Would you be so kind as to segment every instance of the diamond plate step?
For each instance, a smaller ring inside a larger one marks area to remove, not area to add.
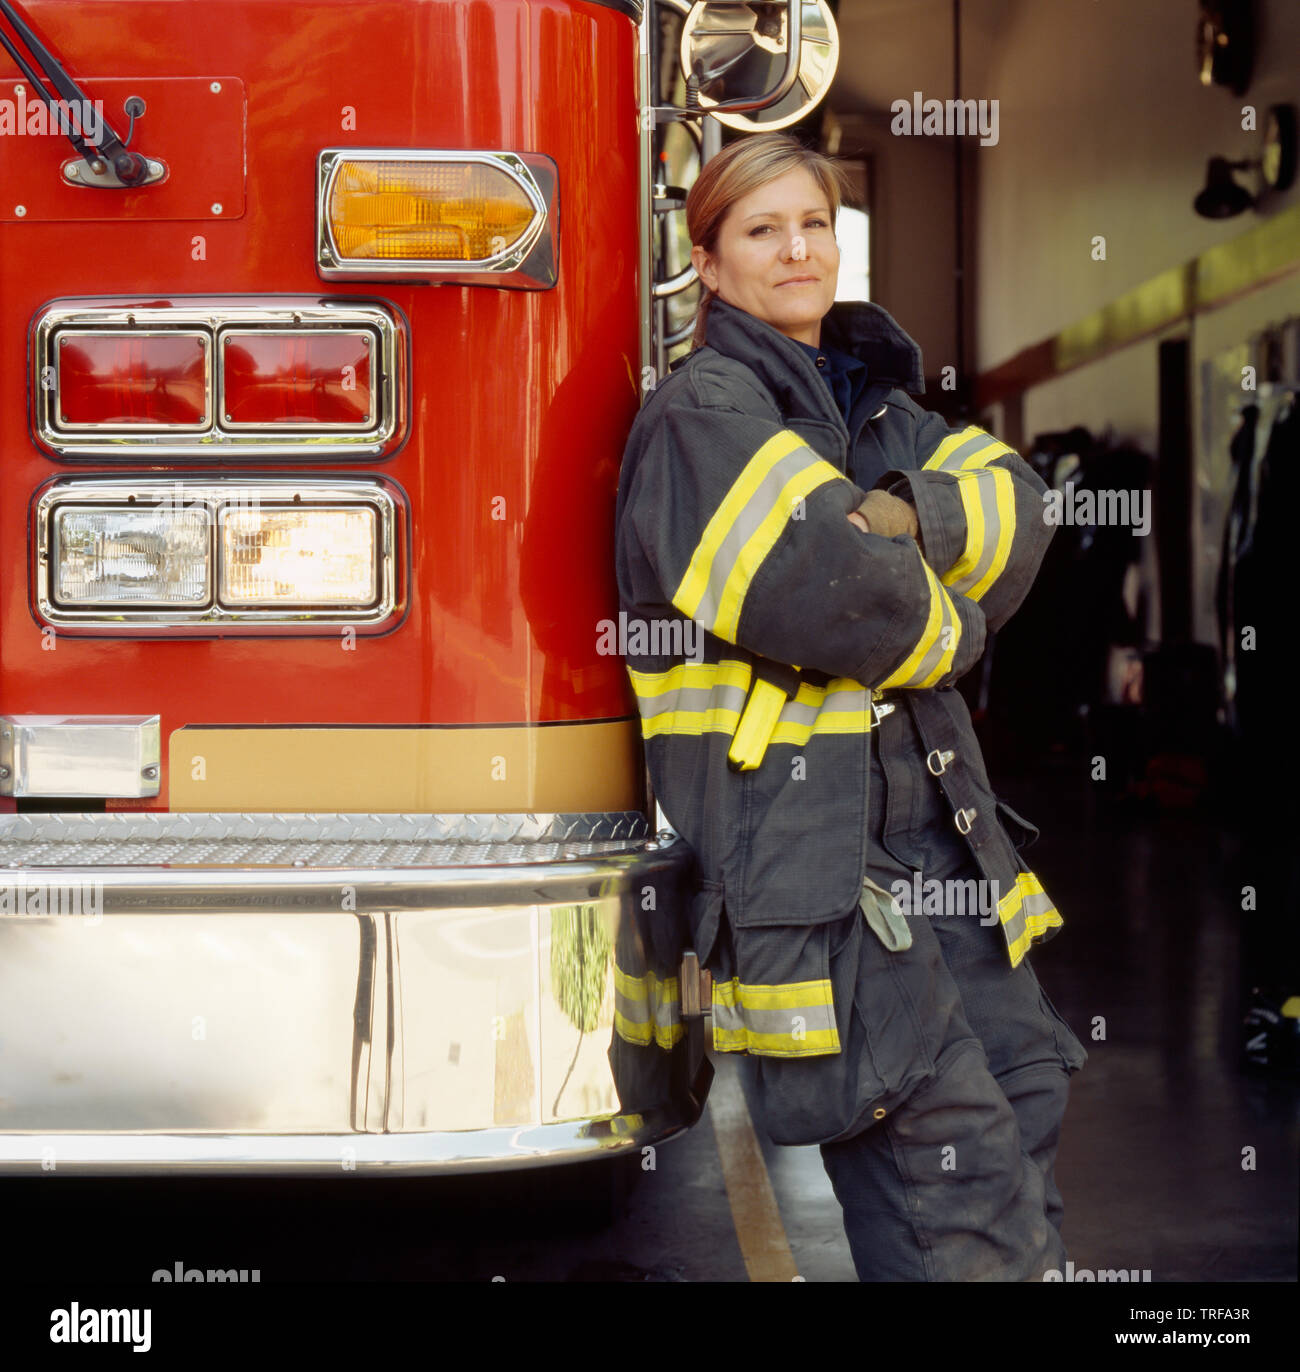
[[[647,817],[637,811],[556,814],[295,814],[109,813],[21,814],[0,816],[0,867],[127,866],[369,867],[498,866],[613,855],[641,848],[652,835]]]

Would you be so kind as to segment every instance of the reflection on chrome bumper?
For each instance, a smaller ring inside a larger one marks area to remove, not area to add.
[[[652,835],[636,813],[602,816],[243,816],[108,815],[0,817],[0,924],[0,1171],[469,1171],[563,1162],[660,1143],[696,1121],[710,1077],[701,1019],[676,1015],[668,998],[689,940],[684,913],[690,855],[675,834]],[[646,1029],[636,987],[654,987],[654,1023]]]

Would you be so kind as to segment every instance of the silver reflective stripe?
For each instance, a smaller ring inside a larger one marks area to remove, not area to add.
[[[939,665],[945,654],[949,654],[957,632],[954,620],[954,612],[951,600],[940,585],[938,592],[941,608],[941,624],[935,640],[909,679],[912,683],[920,683],[926,681]]]
[[[802,704],[791,698],[783,706],[778,717],[777,724],[789,723],[811,728],[823,707],[816,705]]]
[[[670,1029],[680,1023],[680,1005],[674,993],[673,983],[663,982],[659,984],[661,993],[654,1006],[654,1021],[657,1029]]]
[[[719,999],[715,996],[712,1007],[712,1017],[715,1030],[730,1032],[743,1032],[745,1028],[745,1022],[739,1006],[733,1005]]]
[[[864,712],[869,708],[871,701],[870,691],[865,689],[837,687],[827,690],[824,698],[817,704],[800,703],[797,698],[788,700],[782,709],[777,721],[778,725],[786,723],[812,727],[821,712]]]
[[[934,470],[950,471],[960,469],[968,458],[997,441],[986,432],[981,432],[951,451]]]
[[[1025,920],[1046,915],[1054,909],[1054,903],[1045,891],[1034,891],[1026,894],[1021,907],[1021,915]]]
[[[833,1031],[836,1027],[833,1006],[827,1003],[807,1006],[767,1010],[743,1008],[744,1025],[752,1034],[795,1036],[816,1031]]]
[[[869,689],[838,687],[827,692],[823,708],[839,711],[867,710],[871,703],[871,693]]]
[[[761,480],[734,520],[712,557],[707,584],[693,617],[702,620],[711,628],[716,625],[721,600],[744,547],[772,511],[785,486],[794,476],[814,463],[824,461],[807,446],[801,445],[779,460]]]
[[[616,986],[615,997],[615,1008],[627,1020],[639,1026],[646,1026],[647,1030],[651,1019],[651,1012],[647,999],[630,996]]]
[[[650,719],[673,711],[706,712],[714,708],[740,711],[745,701],[748,689],[744,687],[726,684],[717,684],[710,688],[702,687],[683,687],[650,697],[637,694],[637,702],[643,719]]]
[[[988,469],[983,469],[974,478],[984,521],[983,542],[977,556],[976,564],[971,570],[949,583],[950,588],[964,595],[980,582],[994,562],[1002,536],[1002,521],[998,506],[998,477]]]
[[[1017,875],[1014,886],[999,902],[999,912],[1012,966],[1017,966],[1035,939],[1045,937],[1048,931],[1060,925],[1061,918],[1051,899],[1032,872],[1022,871]],[[1030,931],[1029,920],[1041,925],[1045,919],[1051,921],[1045,927]]]

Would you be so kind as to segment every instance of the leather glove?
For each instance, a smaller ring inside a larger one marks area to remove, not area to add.
[[[856,526],[864,531],[892,538],[901,535],[907,535],[919,541],[919,525],[914,507],[909,503],[882,490],[872,490],[854,513],[847,516]]]

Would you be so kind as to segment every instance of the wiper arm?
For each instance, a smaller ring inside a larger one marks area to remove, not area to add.
[[[98,183],[128,187],[136,186],[153,179],[148,159],[128,149],[102,115],[97,121],[98,140],[89,140],[71,124],[65,111],[50,93],[27,57],[4,30],[0,27],[0,43],[49,108],[60,130],[91,169],[99,174],[98,162],[112,170],[113,177],[106,181],[101,173]],[[92,107],[85,94],[14,8],[10,0],[0,0],[0,13],[14,30],[43,75],[54,88],[63,104],[85,110]]]

